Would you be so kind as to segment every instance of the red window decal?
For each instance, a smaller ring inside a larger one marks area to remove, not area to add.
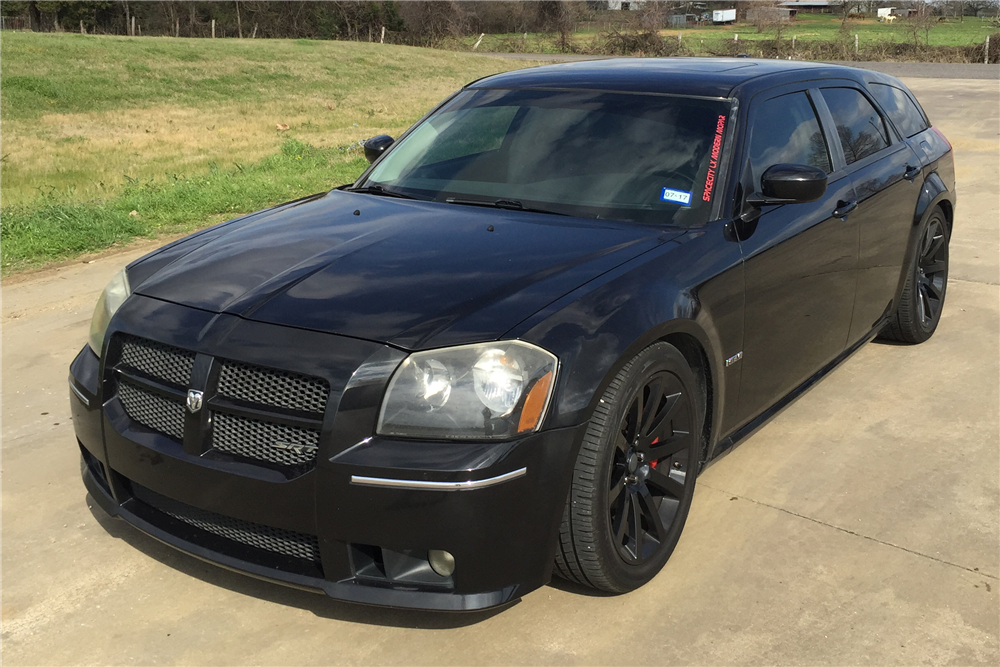
[[[706,178],[702,200],[706,202],[710,201],[714,185],[719,162],[719,156],[721,149],[722,138],[725,126],[726,118],[724,115],[720,115],[717,121],[717,125],[711,155],[708,172]]]

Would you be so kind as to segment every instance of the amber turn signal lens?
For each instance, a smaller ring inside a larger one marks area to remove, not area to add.
[[[533,430],[537,427],[545,407],[553,375],[552,371],[549,371],[536,382],[526,397],[519,421],[517,432],[521,433]]]

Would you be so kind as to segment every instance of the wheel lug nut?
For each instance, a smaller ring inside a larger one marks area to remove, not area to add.
[[[678,469],[682,467],[682,464],[679,462],[674,462],[673,465],[674,468]]]
[[[640,452],[641,453],[637,453],[637,459],[639,463],[640,463],[644,462],[645,458],[644,454]]]
[[[625,481],[628,484],[635,484],[638,478],[634,475],[630,475],[626,476]]]

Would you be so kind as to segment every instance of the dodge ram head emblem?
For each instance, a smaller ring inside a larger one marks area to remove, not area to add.
[[[201,409],[203,401],[203,391],[189,390],[187,394],[186,403],[187,409],[192,413],[196,413]]]

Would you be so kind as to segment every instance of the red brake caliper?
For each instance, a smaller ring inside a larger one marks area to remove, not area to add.
[[[659,462],[654,460],[650,462],[650,468],[655,469],[656,469],[658,463]],[[659,441],[659,437],[657,437],[651,442],[651,446],[656,445]]]

